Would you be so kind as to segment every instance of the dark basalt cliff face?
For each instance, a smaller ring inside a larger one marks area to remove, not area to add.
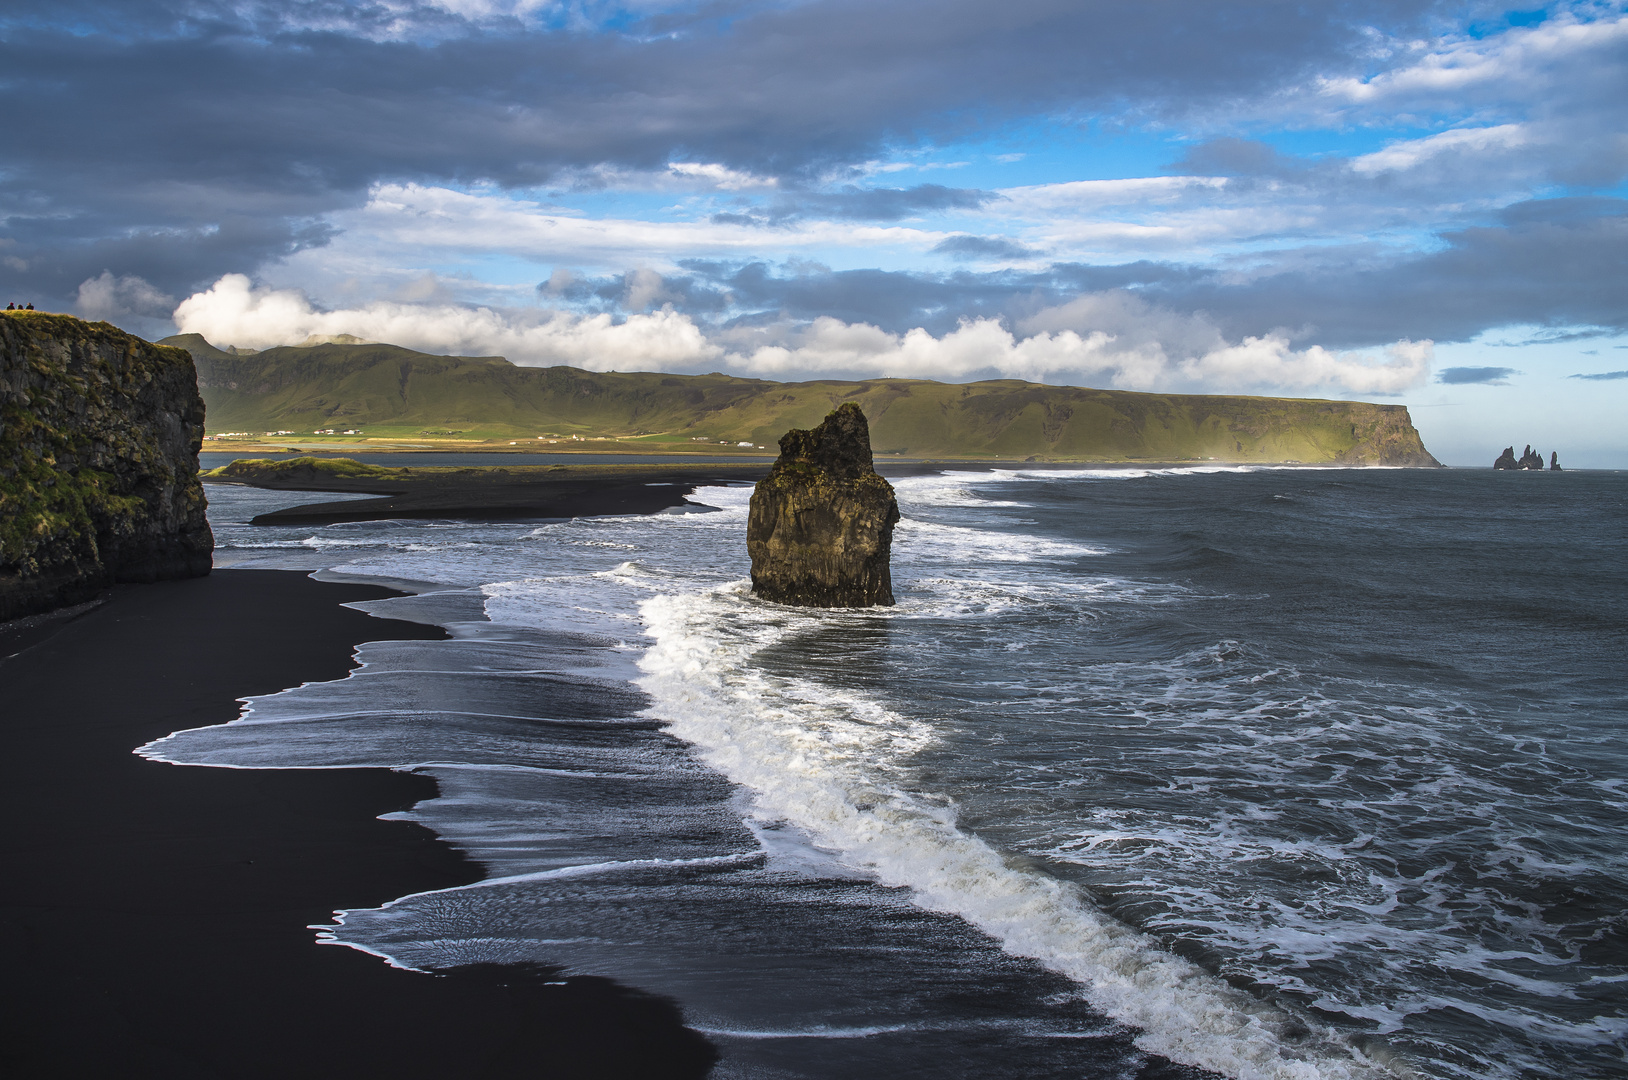
[[[114,582],[143,582],[208,574],[213,544],[197,462],[205,415],[191,358],[185,350],[153,345],[104,323],[89,324],[72,317],[35,312],[0,313],[0,622],[83,601]]]
[[[813,430],[792,429],[780,439],[781,454],[768,477],[759,483],[751,499],[747,536],[754,592],[763,599],[791,605],[821,607],[859,607],[894,604],[890,570],[891,535],[899,514],[892,486],[874,470],[867,420],[857,405],[845,402]]]

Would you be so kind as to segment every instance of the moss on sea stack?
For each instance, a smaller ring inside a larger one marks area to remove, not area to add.
[[[213,544],[196,462],[205,418],[192,361],[187,351],[150,344],[110,325],[39,312],[3,312],[0,316],[0,622],[81,601],[114,582],[159,580],[208,574]]]
[[[841,405],[813,430],[790,430],[780,440],[781,455],[767,478],[759,482],[751,499],[747,536],[754,592],[764,599],[792,605],[822,607],[858,607],[893,604],[890,569],[891,534],[899,515],[892,486],[874,470],[866,417],[852,402]]]

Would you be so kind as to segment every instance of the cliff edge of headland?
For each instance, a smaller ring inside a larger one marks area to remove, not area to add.
[[[204,432],[204,408],[192,359],[185,350],[152,344],[105,323],[88,323],[70,316],[33,312],[0,312],[0,622],[86,601],[111,584],[202,576],[210,572],[213,546],[196,459]]]

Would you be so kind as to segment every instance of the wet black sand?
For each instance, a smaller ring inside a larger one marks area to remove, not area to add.
[[[374,587],[317,583],[287,571],[225,570],[204,579],[116,589],[108,603],[1,640],[0,699],[8,774],[0,789],[0,864],[7,869],[0,902],[0,1075],[20,1077],[683,1077],[704,1075],[716,1055],[702,1037],[683,1028],[674,1006],[598,978],[569,979],[542,970],[466,969],[442,977],[402,971],[349,948],[317,945],[307,925],[327,922],[334,908],[373,906],[407,893],[477,880],[480,870],[418,825],[375,820],[435,793],[431,779],[368,769],[248,771],[171,766],[137,758],[132,749],[173,730],[235,719],[238,697],[345,674],[355,642],[440,636],[439,629],[379,620],[335,605],[388,594]]]

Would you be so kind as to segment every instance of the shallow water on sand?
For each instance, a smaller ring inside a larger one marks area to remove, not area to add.
[[[896,609],[802,612],[755,602],[745,584],[744,487],[698,490],[697,512],[560,523],[375,522],[300,529],[247,527],[251,515],[305,497],[217,486],[209,491],[222,564],[294,567],[418,583],[419,595],[365,606],[449,627],[454,641],[371,643],[355,676],[253,700],[238,724],[177,734],[145,751],[167,759],[246,767],[375,764],[433,772],[444,794],[410,812],[486,864],[487,882],[342,915],[321,934],[416,968],[532,959],[670,994],[725,1050],[720,1075],[1089,1076],[1220,1074],[1243,1077],[1625,1075],[1628,965],[1623,661],[1628,634],[1628,475],[1218,468],[945,474],[896,480],[904,517],[895,540]]]

